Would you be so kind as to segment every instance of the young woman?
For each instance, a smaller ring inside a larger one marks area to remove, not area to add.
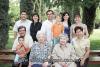
[[[33,41],[37,41],[36,35],[37,33],[37,31],[41,29],[42,24],[43,23],[39,22],[39,15],[36,13],[35,12],[32,16],[32,22],[30,28],[30,34],[32,37]]]
[[[64,27],[64,33],[68,35],[69,38],[70,36],[70,25],[71,27],[70,17],[68,12],[64,12],[62,15],[62,20]]]

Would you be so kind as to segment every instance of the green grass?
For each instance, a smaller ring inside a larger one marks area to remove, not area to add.
[[[0,62],[0,67],[12,67],[12,65],[10,64],[1,64]]]
[[[7,48],[11,49],[14,41],[14,34],[12,30],[9,31],[9,35],[8,44],[6,45],[6,49]]]
[[[94,29],[93,33],[90,35],[91,47],[91,49],[100,50],[100,29]]]

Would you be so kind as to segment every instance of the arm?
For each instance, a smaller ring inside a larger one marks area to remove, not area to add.
[[[14,31],[14,40],[15,40],[17,36],[17,32]]]
[[[81,65],[80,63],[81,66],[84,65],[85,60],[89,57],[90,51],[90,42],[89,39],[86,45],[85,52],[85,53],[83,57],[82,59],[81,57]]]
[[[29,63],[28,67],[32,67],[33,64],[30,60]]]
[[[18,30],[18,26],[17,23],[19,22],[15,22],[15,24],[13,28],[14,34],[14,39],[16,39]]]
[[[87,26],[85,24],[85,34],[88,39],[88,37],[89,36]]]
[[[70,39],[72,39],[72,33],[73,31],[72,26],[71,24],[70,31]]]
[[[47,23],[43,22],[41,27],[41,31],[45,33],[46,33],[46,24]]]
[[[32,46],[29,57],[29,63],[28,67],[31,67],[33,63],[31,62],[33,62],[34,52],[34,46]]]
[[[86,53],[85,53],[83,58],[86,60],[89,56],[90,50],[90,40],[88,38],[87,41],[86,48],[85,49]]]
[[[64,27],[62,23],[62,32],[61,30],[62,34],[64,31]]]
[[[88,47],[86,47],[86,52],[83,58],[85,61],[89,56],[90,52],[90,48]]]

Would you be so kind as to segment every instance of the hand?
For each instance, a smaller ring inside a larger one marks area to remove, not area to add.
[[[63,62],[58,63],[63,67],[66,67],[66,64]]]
[[[80,65],[83,66],[85,61],[85,59],[81,59]]]
[[[44,62],[42,65],[43,67],[47,67],[48,66],[48,62]]]
[[[28,67],[31,67],[33,65],[29,64]]]
[[[67,64],[64,64],[63,67],[68,67]]]
[[[32,62],[29,61],[29,63],[28,67],[32,67]]]

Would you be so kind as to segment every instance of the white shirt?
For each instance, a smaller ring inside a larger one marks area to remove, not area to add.
[[[26,34],[30,34],[30,26],[32,22],[33,21],[31,21],[27,19],[23,21],[22,20],[18,20],[15,24],[13,30],[14,32],[18,32],[18,27],[21,26],[25,26],[26,28]]]
[[[51,42],[52,36],[51,28],[54,22],[54,20],[52,21],[47,20],[43,22],[41,29],[42,32],[44,32],[47,38],[48,43],[50,40]]]
[[[33,43],[32,37],[28,34],[24,36],[26,37],[24,38],[25,40],[24,39],[25,43],[25,46],[28,46],[30,49],[32,47]],[[16,50],[16,46],[18,45],[18,37],[17,37],[14,42],[12,49],[12,50]]]
[[[72,40],[72,45],[74,46],[75,52],[78,58],[79,58],[83,57],[86,51],[86,47],[90,48],[90,40],[83,37],[83,38],[79,40],[80,39],[74,38]]]

